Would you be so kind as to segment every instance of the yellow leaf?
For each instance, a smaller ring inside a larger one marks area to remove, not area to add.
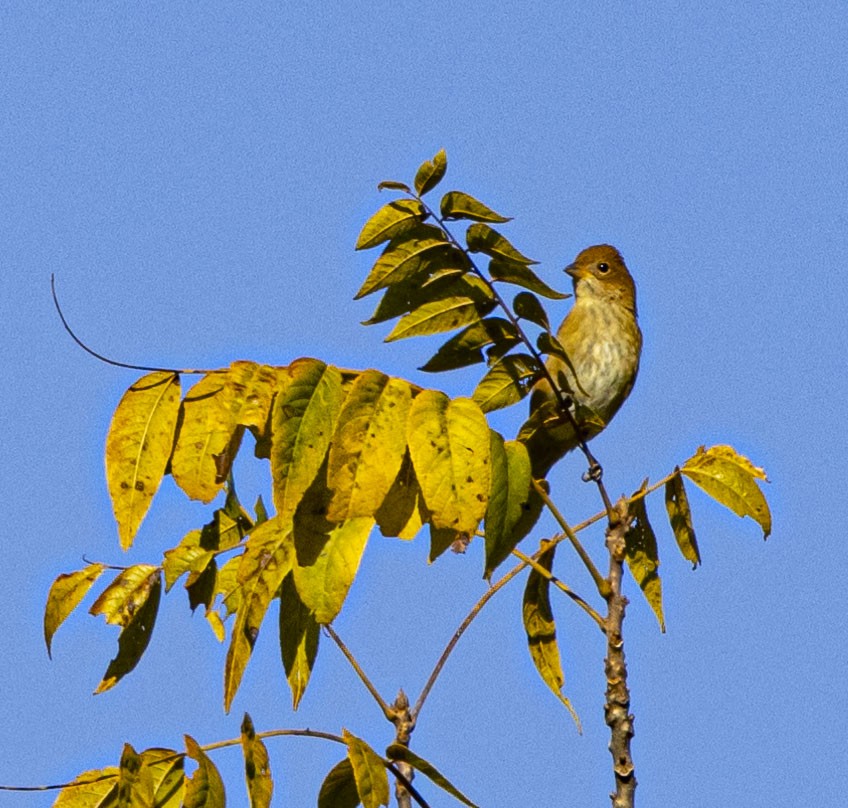
[[[385,768],[381,759],[368,744],[344,729],[343,737],[348,747],[348,757],[352,766],[358,794],[364,808],[376,808],[389,805],[389,784]]]
[[[113,766],[98,770],[89,770],[79,775],[67,786],[60,793],[58,798],[53,804],[53,808],[97,808],[116,805],[117,798],[119,769]]]
[[[50,588],[45,609],[44,620],[44,634],[48,655],[52,657],[51,650],[52,639],[56,631],[66,618],[79,604],[96,581],[106,568],[103,564],[93,563],[80,570],[58,576]]]
[[[627,565],[658,620],[661,631],[665,633],[665,627],[662,602],[662,584],[658,573],[659,561],[656,538],[646,512],[644,497],[629,504],[631,511],[635,517],[635,521],[625,535],[626,555]]]
[[[278,385],[278,372],[276,368],[247,361],[237,361],[232,363],[224,381],[227,391],[225,398],[229,405],[234,422],[242,426],[263,430],[268,418],[272,401]]]
[[[355,246],[357,250],[368,249],[388,240],[413,227],[424,219],[426,215],[422,204],[416,200],[402,199],[389,203],[378,210],[365,224],[358,238]]]
[[[328,472],[328,486],[332,492],[327,518],[332,522],[340,522],[350,518],[373,516],[386,496],[400,469],[406,449],[406,421],[412,399],[410,384],[400,379],[391,378],[376,370],[366,370],[354,382],[339,416],[329,453]]]
[[[509,354],[499,360],[486,374],[478,384],[473,393],[473,399],[485,413],[516,404],[529,393],[532,385],[539,376],[540,368],[535,359],[528,354]]]
[[[113,581],[100,595],[90,609],[90,614],[95,616],[101,614],[105,616],[107,623],[126,627],[150,595],[151,591],[159,577],[159,569],[153,565],[139,564],[130,567],[120,572]]]
[[[375,514],[376,521],[383,536],[389,536],[409,540],[414,538],[428,518],[420,488],[416,478],[408,450],[404,457],[400,470],[382,503]]]
[[[293,575],[289,573],[283,581],[280,590],[280,601],[279,624],[281,655],[288,683],[292,693],[293,709],[297,709],[308,683],[317,653],[319,641],[319,625],[312,613],[300,598],[295,587]]]
[[[443,196],[440,204],[442,217],[446,219],[469,219],[482,222],[484,221],[498,223],[508,222],[511,218],[502,216],[475,198],[461,191],[450,191]]]
[[[398,743],[393,743],[386,749],[386,755],[390,760],[403,762],[408,764],[428,778],[442,789],[470,808],[478,808],[465,796],[443,775],[430,763],[412,752],[409,748]]]
[[[441,149],[435,156],[432,161],[426,161],[419,168],[415,177],[414,184],[418,195],[422,196],[434,188],[442,180],[447,168],[447,158],[445,150]]]
[[[485,513],[488,501],[491,475],[490,460],[490,431],[484,415],[474,402],[466,398],[451,400],[443,393],[426,389],[414,399],[408,419],[407,438],[416,476],[434,527],[451,529],[467,536],[472,536]]]
[[[680,470],[676,468],[675,473],[665,486],[665,502],[670,524],[679,548],[684,557],[693,564],[693,569],[701,563],[699,550],[692,522],[691,513],[686,492]]]
[[[179,808],[183,805],[184,787],[185,783],[184,772],[184,760],[182,755],[171,749],[163,748],[149,748],[140,754],[142,765],[147,771],[152,781],[153,793],[152,808]]]
[[[719,445],[706,449],[700,447],[694,456],[687,460],[680,471],[717,501],[741,517],[750,516],[760,525],[766,539],[771,531],[771,516],[767,501],[755,480],[768,481],[764,470],[753,465],[750,460],[739,454],[730,446]]]
[[[131,745],[126,742],[122,752],[118,782],[118,789],[117,808],[152,808],[154,796],[153,783],[148,769],[144,766],[141,758]]]
[[[273,788],[267,749],[261,739],[256,736],[252,720],[249,715],[245,713],[241,729],[241,739],[244,758],[246,780],[251,808],[270,808]]]
[[[162,567],[165,577],[166,593],[170,590],[180,576],[189,571],[202,572],[214,555],[214,551],[201,546],[201,530],[192,530],[184,537],[178,545],[165,551]]]
[[[486,224],[478,223],[469,227],[466,236],[467,248],[472,252],[481,252],[495,259],[508,261],[524,265],[530,265],[538,263],[522,254],[502,235]]]
[[[225,808],[225,788],[221,777],[216,766],[191,736],[185,735],[186,754],[198,763],[198,767],[193,776],[186,781],[184,808]]]
[[[179,410],[180,389],[179,376],[168,372],[155,372],[141,378],[129,388],[122,398],[113,416],[107,437],[105,458],[107,482],[114,513],[118,526],[121,546],[126,550],[130,547],[164,474],[172,448]]]

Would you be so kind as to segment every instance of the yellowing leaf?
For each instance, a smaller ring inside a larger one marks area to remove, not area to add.
[[[224,710],[229,711],[256,641],[264,617],[270,603],[292,565],[292,550],[291,537],[278,515],[255,528],[248,540],[238,568],[239,601],[224,669]]]
[[[493,258],[489,264],[489,270],[491,277],[495,280],[521,286],[550,299],[565,299],[572,296],[555,290],[542,281],[526,264],[498,258]]]
[[[454,786],[429,762],[415,754],[407,747],[397,743],[393,743],[386,749],[386,756],[393,761],[406,763],[428,778],[443,790],[470,808],[478,808]]]
[[[185,780],[183,756],[171,749],[161,748],[150,748],[142,752],[140,756],[142,765],[146,770],[152,782],[154,808],[181,808],[183,801]]]
[[[388,240],[413,227],[427,216],[422,204],[416,200],[402,199],[389,203],[378,210],[365,224],[357,240],[355,248],[359,250],[368,249]]]
[[[282,661],[292,695],[293,709],[297,709],[307,686],[318,650],[320,634],[320,627],[314,616],[298,595],[291,572],[283,581],[280,590],[279,630]]]
[[[261,739],[256,736],[252,720],[249,715],[245,713],[241,729],[241,737],[245,766],[245,773],[248,792],[251,808],[270,808],[273,788],[267,749]]]
[[[302,359],[291,364],[286,370],[286,378],[274,402],[272,414],[272,437],[271,466],[274,500],[278,515],[285,522],[290,521],[301,499],[323,464],[341,407],[343,395],[340,371],[318,360]]]
[[[631,511],[635,517],[635,521],[625,535],[626,555],[627,565],[649,604],[657,617],[661,631],[665,633],[665,627],[662,603],[662,584],[658,573],[659,561],[656,538],[647,516],[643,497],[630,504]]]
[[[764,470],[755,466],[746,458],[738,454],[731,446],[718,445],[707,449],[700,447],[694,456],[687,460],[681,468],[681,473],[688,477],[713,498],[741,517],[750,516],[760,525],[766,539],[771,531],[771,516],[767,502],[755,480],[767,481]]]
[[[123,745],[118,783],[117,808],[146,808],[153,805],[154,795],[152,779],[150,773],[144,765],[141,758],[129,743]]]
[[[408,540],[413,539],[428,518],[421,491],[416,478],[410,457],[407,450],[400,470],[382,503],[375,514],[376,521],[383,536],[390,536]]]
[[[122,398],[113,416],[107,437],[105,458],[107,482],[113,509],[118,526],[121,546],[125,549],[129,548],[159,486],[170,457],[179,410],[180,389],[179,376],[168,372],[155,372],[141,378],[130,387]]]
[[[687,496],[679,468],[676,468],[674,476],[665,484],[665,502],[671,526],[680,551],[687,560],[691,562],[695,569],[701,562],[698,546],[694,530]]]
[[[343,733],[343,737],[348,747],[348,758],[351,764],[358,794],[364,808],[376,808],[389,805],[389,786],[387,774],[382,760],[369,745],[349,732],[345,729]]]
[[[355,781],[352,765],[349,759],[345,758],[332,768],[321,785],[318,798],[318,808],[356,808],[361,804]]]
[[[102,563],[92,563],[80,570],[58,576],[50,588],[45,609],[44,620],[44,635],[48,656],[52,657],[51,651],[52,639],[56,631],[68,616],[79,604],[96,581],[106,568]]]
[[[418,195],[422,196],[434,188],[441,180],[444,176],[447,168],[447,158],[445,150],[441,149],[431,161],[424,162],[419,168],[415,177],[414,184]]]
[[[214,550],[201,547],[201,530],[195,530],[188,533],[177,546],[165,551],[162,568],[165,576],[166,593],[170,590],[180,576],[189,571],[202,572],[214,556]]]
[[[119,769],[113,766],[98,770],[89,770],[79,775],[67,786],[60,793],[57,799],[53,804],[53,808],[113,808],[117,803]]]
[[[484,361],[483,348],[488,345],[495,345],[498,351],[505,352],[520,341],[517,331],[510,321],[496,317],[488,317],[467,327],[446,342],[430,360],[419,369],[429,372],[443,371],[463,367]]]
[[[185,791],[184,808],[225,808],[226,801],[224,784],[216,766],[191,736],[185,735],[186,754],[198,763],[198,767],[192,777],[187,779]]]
[[[534,358],[528,354],[519,353],[505,356],[496,363],[479,382],[473,393],[473,399],[484,412],[489,412],[515,404],[526,396],[534,383],[540,376],[541,368]]]
[[[503,223],[510,221],[509,217],[502,216],[475,198],[461,191],[450,191],[444,195],[441,201],[441,214],[444,219],[468,219],[483,222]]]
[[[526,446],[516,441],[505,442],[499,434],[492,430],[492,464],[491,487],[488,506],[485,517],[485,532],[486,560],[484,577],[488,579],[497,566],[507,559],[520,538],[515,529],[530,507],[531,466]]]
[[[90,614],[95,616],[101,614],[105,616],[107,623],[114,625],[127,626],[150,596],[152,590],[159,577],[159,569],[153,565],[139,564],[130,567],[120,572],[112,582],[100,595],[90,609]]]
[[[525,265],[531,265],[537,263],[522,254],[502,235],[487,225],[479,223],[469,226],[466,236],[466,241],[468,248],[471,252],[481,252],[495,259],[501,259]]]
[[[276,391],[278,382],[278,373],[276,368],[247,361],[237,361],[232,363],[225,378],[226,395],[225,399],[230,409],[232,418],[236,424],[261,430],[265,427],[268,418],[273,397]]]
[[[346,519],[360,517],[373,517],[388,492],[400,469],[406,450],[406,421],[412,399],[410,384],[400,379],[391,378],[376,370],[365,370],[356,380],[350,390],[340,413],[329,453],[327,481],[332,493],[327,517],[330,522],[341,522]]]
[[[451,529],[467,536],[472,536],[485,513],[489,495],[491,473],[490,460],[490,431],[484,415],[474,402],[466,398],[451,400],[443,393],[426,389],[414,399],[408,419],[407,438],[416,476],[434,527]]]

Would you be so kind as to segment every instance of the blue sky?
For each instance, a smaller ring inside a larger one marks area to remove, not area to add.
[[[566,286],[560,269],[588,244],[610,241],[621,249],[636,280],[645,345],[640,376],[628,404],[595,446],[612,493],[632,492],[646,475],[656,480],[704,444],[731,443],[768,470],[775,531],[770,539],[690,491],[704,564],[694,573],[673,547],[659,498],[648,504],[660,537],[668,632],[663,636],[632,583],[627,628],[640,806],[838,806],[843,802],[846,641],[839,504],[845,492],[848,220],[847,14],[844,4],[491,4],[469,3],[248,4],[7,4],[0,14],[0,328],[5,570],[0,605],[0,682],[6,719],[0,724],[0,784],[51,784],[117,761],[122,744],[180,746],[185,731],[204,743],[236,736],[244,709],[260,729],[306,726],[339,732],[343,725],[381,749],[392,735],[332,643],[324,638],[313,681],[298,713],[292,714],[271,623],[261,637],[230,717],[221,710],[224,651],[178,589],[164,599],[152,644],[137,670],[106,695],[90,695],[115,651],[116,631],[80,611],[59,631],[50,663],[40,638],[43,603],[52,579],[91,558],[114,563],[153,561],[209,514],[164,487],[130,554],[121,554],[106,492],[102,456],[109,415],[136,374],[99,364],[74,346],[61,329],[48,293],[52,272],[67,316],[87,343],[118,360],[166,366],[215,367],[243,358],[282,364],[306,354],[349,367],[377,367],[459,395],[473,389],[474,371],[432,378],[417,372],[437,341],[380,342],[389,329],[361,327],[372,301],[351,301],[370,264],[352,248],[362,222],[384,200],[374,188],[381,179],[410,180],[420,162],[448,149],[448,187],[460,187],[516,219],[503,230],[552,285]],[[533,672],[520,627],[521,585],[498,594],[459,645],[423,714],[412,744],[481,805],[604,804],[612,783],[602,713],[602,645],[597,633],[570,603],[555,601],[568,693],[584,722],[583,737]],[[401,687],[414,696],[457,624],[484,590],[481,547],[427,566],[425,537],[407,544],[374,537],[337,629],[388,699]],[[310,805],[340,750],[310,739],[269,741],[279,804]],[[597,510],[596,493],[579,481],[582,463],[569,457],[552,476],[566,515],[574,522]],[[239,754],[218,753],[233,805],[245,804]],[[245,464],[239,485],[245,499],[267,488],[262,466]],[[558,572],[588,594],[586,577],[563,551]],[[511,437],[523,417],[523,406],[498,417],[494,425]],[[6,794],[2,806],[49,805],[53,798]]]

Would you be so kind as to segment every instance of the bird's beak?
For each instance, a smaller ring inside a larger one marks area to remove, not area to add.
[[[564,272],[574,279],[576,280],[583,276],[579,267],[575,264],[569,264],[564,270]]]

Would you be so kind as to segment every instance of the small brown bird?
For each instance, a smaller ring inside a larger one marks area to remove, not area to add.
[[[611,245],[596,245],[583,250],[565,271],[573,278],[575,303],[557,332],[557,337],[570,361],[571,367],[560,358],[550,357],[545,363],[565,399],[572,401],[571,410],[585,440],[590,439],[604,429],[630,393],[638,371],[642,340],[637,318],[635,285],[619,252]],[[517,437],[527,445],[534,477],[542,478],[560,458],[579,444],[574,428],[563,412],[547,378],[538,381],[530,396],[530,414]]]

